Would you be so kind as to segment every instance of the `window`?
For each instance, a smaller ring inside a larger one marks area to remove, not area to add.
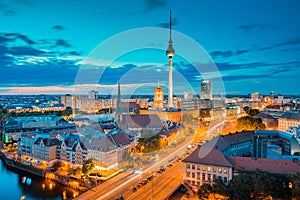
[[[190,175],[190,172],[187,172],[187,176],[189,179]]]
[[[222,173],[222,168],[219,168],[218,171],[220,173]]]
[[[202,171],[205,171],[206,169],[206,167],[204,166],[202,166]]]
[[[197,165],[197,170],[200,170],[200,165]]]
[[[208,174],[207,178],[209,182],[210,180],[211,182],[211,174]]]
[[[216,174],[213,174],[213,181],[216,181]]]
[[[207,167],[207,171],[210,172],[211,171],[211,167]]]
[[[190,167],[190,164],[187,164],[187,169],[191,168]]]
[[[218,170],[215,168],[213,168],[213,172],[216,172]]]
[[[206,180],[205,173],[202,173],[202,180],[205,181]]]
[[[197,172],[197,179],[200,180],[200,172]]]
[[[224,174],[227,174],[227,169],[224,169]]]
[[[192,169],[194,170],[195,169],[195,165],[192,165]]]
[[[195,178],[195,173],[193,172],[192,174],[192,178]]]
[[[224,177],[224,181],[223,181],[226,185],[228,181],[227,177]]]

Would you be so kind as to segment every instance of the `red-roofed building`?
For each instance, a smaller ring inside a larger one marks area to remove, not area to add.
[[[245,171],[256,171],[254,170],[266,171],[270,173],[289,174],[293,173],[300,172],[300,164],[299,160],[296,159],[292,160],[277,160],[264,158],[260,158],[254,159],[250,157],[233,157],[231,156],[226,158],[233,164],[235,173],[240,170]]]
[[[211,184],[215,181],[217,177],[221,178],[226,185],[232,178],[232,172],[233,166],[226,158],[218,148],[214,147],[198,147],[192,154],[182,161],[184,162],[183,172],[184,180],[192,186],[194,190],[197,190],[199,186],[206,183]]]
[[[121,129],[124,130],[136,130],[140,131],[144,129],[150,129],[159,131],[160,130],[163,128],[163,125],[161,121],[158,116],[153,114],[148,114],[150,115],[122,115],[122,119],[120,123],[118,124]]]
[[[224,183],[226,184],[231,180],[233,176],[237,174],[239,170],[248,171],[253,171],[257,170],[266,171],[272,173],[288,174],[300,172],[300,164],[299,157],[289,157],[293,160],[284,160],[264,158],[258,158],[256,155],[255,150],[252,146],[259,146],[255,145],[256,137],[269,140],[285,138],[283,139],[287,142],[282,145],[286,148],[291,149],[291,153],[287,155],[293,155],[292,149],[296,149],[292,146],[288,145],[293,142],[294,138],[286,133],[278,131],[269,131],[265,130],[263,131],[255,131],[243,132],[216,137],[196,149],[193,153],[183,160],[184,165],[183,169],[184,179],[187,183],[191,185],[194,190],[198,189],[200,185],[207,183],[211,184],[215,181],[216,177],[221,177]],[[244,157],[249,152],[253,152],[248,157]],[[257,158],[250,157],[251,155]]]

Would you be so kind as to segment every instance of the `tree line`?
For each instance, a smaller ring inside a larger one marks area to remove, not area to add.
[[[256,170],[258,171],[240,171],[238,175],[234,176],[227,186],[224,184],[221,179],[217,179],[213,185],[208,184],[204,184],[199,188],[198,193],[199,198],[204,200],[209,199],[216,199],[218,198],[212,198],[217,195],[223,197],[217,199],[224,199],[237,200],[244,199],[242,200],[263,199],[300,199],[300,173],[295,173],[290,175],[282,174],[275,174],[267,172]]]

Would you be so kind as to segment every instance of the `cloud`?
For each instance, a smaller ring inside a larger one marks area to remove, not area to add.
[[[56,25],[51,28],[58,31],[61,31],[65,29],[66,28],[60,25]]]
[[[35,56],[45,54],[45,52],[31,47],[29,46],[16,46],[18,47],[13,47],[9,49],[7,53],[13,55],[28,55]]]
[[[262,31],[268,29],[266,30],[271,30],[275,29],[274,25],[268,24],[242,24],[244,25],[239,25],[237,28],[237,29],[242,30],[248,32],[252,31],[253,30],[258,30]]]
[[[236,81],[250,79],[255,79],[267,77],[264,75],[227,75],[229,76],[224,76],[222,77],[223,81]]]
[[[6,9],[8,7],[6,5],[1,2],[0,3],[0,9]]]
[[[29,6],[33,6],[36,5],[37,2],[38,4],[39,0],[12,0],[15,2],[21,5]]]
[[[163,22],[165,23],[161,23],[160,22],[159,27],[164,28],[169,28],[170,24],[169,22]],[[172,20],[172,26],[177,25],[179,24],[178,20],[179,19],[175,18],[173,19]]]
[[[35,42],[28,37],[22,34],[18,33],[0,33],[0,44],[3,43],[1,44],[8,42],[14,42],[18,39],[19,39],[24,42],[28,44],[29,45],[35,44]]]
[[[82,54],[76,51],[71,51],[67,53],[71,54],[69,55],[78,56]]]
[[[285,41],[280,42],[270,46],[264,47],[257,49],[260,51],[268,50],[272,49],[277,48],[288,46],[300,45],[300,38],[291,38],[293,39],[289,39]]]
[[[238,50],[234,51],[229,50],[225,51],[214,51],[209,54],[214,58],[226,58],[234,56],[238,56],[249,52],[249,50]]]
[[[299,45],[300,43],[300,38],[292,38],[294,39],[290,39],[276,44],[273,46],[279,47],[284,46],[295,45]]]
[[[215,52],[212,52],[209,54],[213,57],[221,57],[225,58],[233,56],[235,54],[231,51],[213,51]]]
[[[277,70],[271,71],[273,70],[267,70],[261,69],[259,70],[259,74],[252,74],[244,73],[243,75],[243,71],[239,71],[241,72],[239,74],[231,75],[223,75],[222,77],[223,81],[237,81],[248,80],[250,79],[254,81],[257,79],[265,79],[268,77],[272,77],[275,75],[281,74],[284,73],[289,72],[292,70],[288,68],[284,68],[282,69]],[[256,72],[258,71],[254,72],[252,73],[258,73]]]
[[[68,47],[72,47],[72,45],[71,45],[66,41],[62,39],[58,39],[57,41],[56,39],[56,43],[55,46],[60,46],[70,48]]]
[[[164,7],[166,6],[166,2],[163,0],[145,0],[143,1],[145,6],[146,10],[151,10],[159,8]]]
[[[9,10],[5,10],[4,13],[5,16],[11,16],[17,13],[16,12],[16,11],[12,9],[7,9]]]
[[[235,55],[240,55],[246,53],[250,52],[248,51],[250,50],[237,50],[235,53]]]

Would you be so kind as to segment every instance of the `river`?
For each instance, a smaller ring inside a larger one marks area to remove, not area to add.
[[[0,200],[18,200],[22,199],[29,200],[41,199],[46,200],[53,200],[70,199],[79,195],[80,192],[72,188],[56,183],[52,181],[43,179],[43,178],[9,168],[5,165],[0,158]]]

